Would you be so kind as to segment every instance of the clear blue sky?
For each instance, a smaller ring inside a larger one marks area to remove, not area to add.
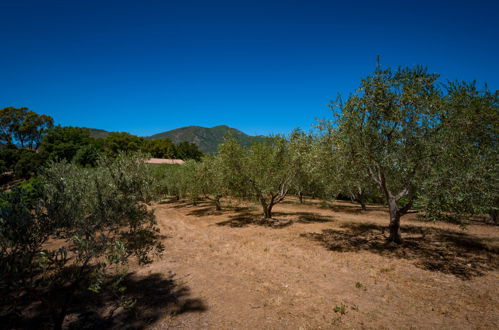
[[[360,78],[372,72],[379,53],[382,64],[390,66],[424,64],[447,79],[477,80],[481,84],[487,82],[491,90],[499,89],[499,1],[292,1],[263,1],[115,0],[0,0],[0,106],[26,106],[37,112],[51,115],[62,125],[83,126],[130,132],[139,135],[147,135],[187,125],[213,126],[223,124],[238,128],[249,134],[285,133],[297,126],[308,129],[316,117],[330,116],[327,105],[339,92],[345,97],[358,86]]]

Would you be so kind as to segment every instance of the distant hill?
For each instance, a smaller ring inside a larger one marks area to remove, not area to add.
[[[197,126],[189,126],[176,129],[153,135],[146,138],[151,139],[168,138],[176,144],[182,142],[190,142],[196,144],[200,150],[206,153],[215,153],[219,144],[222,142],[226,134],[230,131],[235,139],[242,145],[246,146],[258,141],[260,141],[265,137],[261,136],[250,136],[236,129],[223,125],[222,125],[209,128]]]
[[[188,126],[160,133],[144,138],[149,139],[167,138],[176,144],[183,142],[190,142],[196,144],[201,151],[212,154],[216,152],[218,146],[223,140],[227,133],[230,131],[235,139],[243,146],[247,146],[255,142],[261,141],[265,138],[262,136],[250,136],[234,128],[231,128],[225,125],[221,125],[209,128],[197,126]],[[92,128],[86,128],[90,131],[90,136],[94,138],[106,138],[111,132],[105,130]]]
[[[100,129],[91,128],[87,128],[89,131],[91,137],[96,138],[105,138],[108,136],[110,132]]]

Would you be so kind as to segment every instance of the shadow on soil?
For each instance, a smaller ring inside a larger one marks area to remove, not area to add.
[[[217,211],[214,206],[206,206],[208,207],[203,207],[187,213],[188,216],[194,216],[199,217],[215,215],[220,215],[224,213],[221,211]]]
[[[186,214],[189,216],[201,217],[213,215],[221,215],[227,212],[231,212],[244,213],[250,214],[253,208],[252,207],[238,206],[224,206],[221,210],[217,211],[214,202],[202,202],[197,205],[198,208]]]
[[[341,225],[344,230],[327,229],[319,233],[310,233],[301,235],[320,242],[329,250],[343,252],[350,252],[367,251],[388,257],[405,259],[415,261],[415,265],[424,269],[454,275],[464,280],[468,280],[474,277],[483,275],[488,271],[499,269],[499,249],[487,245],[485,240],[481,240],[467,233],[443,229],[406,225],[402,226],[403,243],[399,245],[386,242],[385,227],[379,225],[367,223],[346,223]]]
[[[362,210],[362,208],[358,205],[335,204],[331,204],[328,208],[335,212],[354,214],[368,213],[371,212],[375,211],[380,212],[388,212],[385,208],[378,206],[368,205],[366,206],[366,210]]]
[[[207,307],[201,299],[191,298],[189,288],[177,282],[173,273],[166,277],[161,274],[152,274],[141,278],[130,273],[125,279],[123,283],[126,288],[127,298],[135,302],[133,306],[125,309],[116,305],[116,297],[111,294],[93,294],[87,290],[74,298],[63,328],[70,329],[143,329],[155,323],[165,316],[172,316],[185,313],[202,312],[206,311]],[[0,313],[0,320],[1,328],[18,329],[43,329],[52,328],[49,313],[38,304],[27,301],[21,314],[6,314]]]
[[[244,227],[252,224],[257,225],[267,226],[275,228],[281,228],[289,226],[295,223],[307,223],[328,222],[332,222],[334,221],[333,217],[321,215],[313,212],[290,212],[286,213],[278,212],[273,212],[273,219],[264,219],[260,216],[248,211],[243,211],[229,217],[229,220],[223,221],[216,224],[220,226],[239,227]]]

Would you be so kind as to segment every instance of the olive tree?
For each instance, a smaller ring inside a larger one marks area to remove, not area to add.
[[[445,219],[464,224],[470,216],[488,214],[494,223],[498,223],[499,199],[499,157],[497,153],[499,129],[499,93],[494,94],[487,90],[479,90],[474,83],[456,82],[449,82],[447,88],[446,103],[442,120],[443,125],[439,133],[439,157],[435,159],[435,163],[429,176],[424,180],[420,195],[420,202],[425,208],[426,216],[431,219]]]
[[[318,123],[317,127],[319,130],[317,135],[313,139],[311,146],[311,158],[313,161],[313,173],[314,173],[320,188],[321,197],[327,199],[335,199],[341,191],[340,186],[343,182],[344,178],[340,174],[337,142],[334,137],[334,128],[331,122],[322,120]]]
[[[313,165],[311,157],[312,140],[312,136],[307,134],[299,129],[295,129],[291,134],[289,140],[290,156],[295,175],[293,182],[293,189],[298,197],[300,203],[303,203],[303,197],[305,193],[316,194],[316,183],[312,171]]]
[[[101,158],[96,169],[85,169],[67,162],[51,163],[41,176],[39,188],[33,193],[16,187],[12,192],[4,192],[0,197],[0,287],[3,304],[9,306],[11,314],[23,315],[26,299],[29,303],[38,302],[50,314],[53,328],[60,329],[76,294],[89,290],[98,293],[105,289],[114,290],[119,297],[124,290],[120,282],[128,272],[128,261],[133,258],[140,264],[150,263],[153,256],[162,252],[163,248],[159,241],[154,213],[145,205],[150,199],[149,189],[152,182],[142,158],[119,154],[115,160]]]
[[[199,163],[197,176],[199,185],[201,185],[200,190],[204,196],[206,198],[213,201],[217,211],[221,211],[221,198],[228,195],[230,193],[227,181],[226,173],[223,168],[223,160],[221,156],[207,156],[203,158],[201,163]]]
[[[201,195],[203,195],[203,188],[204,188],[201,168],[201,164],[194,160],[190,159],[185,162],[185,164],[181,165],[180,169],[177,173],[177,177],[175,178],[177,181],[179,186],[186,190],[184,191],[195,206],[199,200]]]
[[[238,143],[236,139],[230,135],[225,137],[224,142],[219,145],[217,157],[219,161],[218,168],[228,194],[230,194],[235,197],[250,197],[251,193],[249,185],[249,179],[246,173],[246,168],[247,164],[245,164],[246,159],[247,149]]]
[[[328,179],[335,192],[349,198],[354,202],[358,203],[363,211],[367,210],[366,201],[376,195],[376,187],[373,183],[356,150],[355,144],[350,139],[341,139],[337,129],[332,129],[329,122],[323,122],[318,126],[322,129],[322,133],[318,139],[321,146],[321,154],[318,162],[324,174]]]
[[[284,200],[292,186],[295,173],[292,163],[291,154],[288,141],[282,137],[275,137],[261,143],[258,143],[246,148],[239,146],[235,140],[231,139],[225,142],[221,149],[228,175],[232,181],[229,185],[239,195],[249,194],[260,203],[265,221],[266,220],[272,219],[272,209],[278,203]]]
[[[409,68],[400,68],[395,71],[378,67],[373,74],[362,80],[360,88],[343,104],[339,105],[338,131],[339,137],[355,154],[354,158],[362,169],[366,171],[382,193],[388,205],[390,217],[389,222],[389,240],[397,243],[401,243],[400,219],[413,205],[422,181],[430,172],[437,152],[435,148],[437,135],[442,123],[442,94],[437,85],[438,75],[429,73],[423,67]]]

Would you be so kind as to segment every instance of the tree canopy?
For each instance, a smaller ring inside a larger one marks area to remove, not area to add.
[[[343,104],[339,104],[337,133],[341,144],[340,148],[351,154],[348,161],[354,161],[360,179],[367,173],[383,195],[390,211],[390,241],[401,242],[400,217],[407,213],[417,200],[426,202],[425,206],[443,211],[448,203],[456,205],[449,197],[455,196],[455,189],[470,195],[470,190],[459,188],[454,184],[438,185],[443,181],[475,176],[474,182],[468,185],[483,189],[491,184],[497,187],[490,175],[497,172],[497,148],[497,97],[487,92],[479,92],[468,84],[449,84],[445,89],[437,81],[439,76],[420,66],[414,68],[384,69],[378,66],[373,75],[362,80],[360,88]],[[430,193],[437,185],[441,195],[439,206],[431,202]],[[491,191],[488,197],[497,198],[497,189],[495,195]],[[467,185],[465,179],[458,184]],[[484,184],[478,184],[479,176]]]
[[[13,145],[18,145],[22,148],[26,147],[33,149],[37,148],[45,133],[53,127],[53,119],[49,116],[43,114],[39,115],[25,107],[20,108],[9,107],[0,109],[0,145],[12,146]]]

